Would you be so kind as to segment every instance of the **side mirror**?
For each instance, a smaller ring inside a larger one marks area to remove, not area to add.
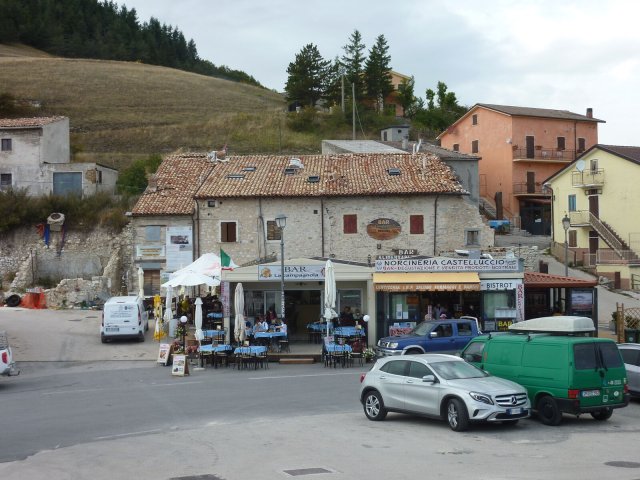
[[[427,375],[423,377],[422,376],[422,381],[426,383],[435,383],[435,376],[433,375]]]

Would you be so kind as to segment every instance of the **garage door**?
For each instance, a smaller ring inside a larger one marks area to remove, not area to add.
[[[53,174],[53,194],[62,196],[69,195],[75,195],[82,196],[82,172],[58,172]]]

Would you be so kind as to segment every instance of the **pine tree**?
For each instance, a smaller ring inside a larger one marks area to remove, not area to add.
[[[325,98],[327,87],[327,82],[328,72],[331,62],[323,59],[318,49],[314,44],[310,43],[303,47],[299,53],[295,55],[295,60],[288,65],[287,72],[289,76],[285,88],[287,97],[290,102],[298,102],[312,107],[316,105],[319,100]]]
[[[364,52],[366,48],[360,33],[356,28],[349,38],[349,43],[343,47],[345,53],[341,58],[341,62],[346,79],[349,87],[355,83],[356,98],[362,98],[365,92],[364,79],[363,79],[365,59]],[[351,92],[351,88],[348,88],[347,91]]]
[[[379,35],[376,39],[374,46],[370,50],[369,55],[365,63],[365,69],[364,78],[366,87],[367,97],[373,101],[376,105],[376,110],[382,114],[384,107],[384,100],[393,90],[393,86],[391,82],[391,69],[390,64],[391,58],[388,52],[388,46],[384,35]]]

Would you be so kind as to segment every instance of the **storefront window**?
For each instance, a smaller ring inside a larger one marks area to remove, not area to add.
[[[361,313],[364,314],[362,310],[362,293],[360,289],[346,290],[340,289],[337,293],[337,297],[338,301],[336,306],[339,310],[338,313],[344,310],[344,307],[349,306],[351,310],[351,312],[355,314],[356,310]]]
[[[515,290],[508,290],[506,291],[485,292],[483,296],[483,312],[484,328],[486,331],[501,330],[506,330],[516,317],[515,298]]]

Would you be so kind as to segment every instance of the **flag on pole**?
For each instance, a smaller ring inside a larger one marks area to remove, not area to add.
[[[238,267],[238,265],[234,263],[230,256],[223,251],[225,250],[220,249],[220,253],[221,263],[222,270],[233,270],[233,269]]]

